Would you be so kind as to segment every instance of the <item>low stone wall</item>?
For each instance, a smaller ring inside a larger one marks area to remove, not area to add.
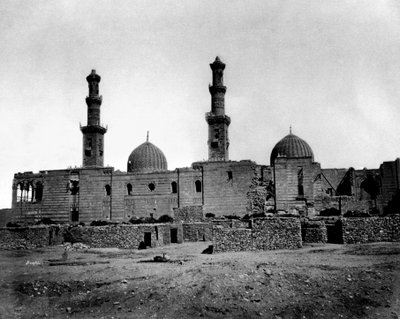
[[[40,247],[47,246],[51,243],[49,227],[33,226],[31,227],[20,227],[4,228],[0,228],[0,249],[31,249]]]
[[[400,241],[400,215],[392,215],[394,216],[382,217],[362,217],[342,218],[343,243],[349,244],[385,241]]]
[[[214,226],[221,226],[224,228],[249,228],[250,226],[251,220],[245,220],[227,219],[216,219],[211,221]]]
[[[0,228],[0,248],[15,249],[19,248],[28,249],[52,245],[57,245],[66,242],[80,242],[93,247],[101,248],[110,247],[135,249],[148,247],[156,247],[170,244],[172,240],[177,243],[183,243],[183,233],[181,224],[157,224],[135,225],[123,225],[95,226],[89,226],[85,227],[79,226],[38,226],[7,228]]]
[[[295,217],[284,217],[280,218],[274,217],[266,218],[254,219],[252,224],[255,249],[260,250],[289,249],[301,248],[302,246],[301,228],[300,219]]]
[[[192,242],[203,241],[211,241],[212,239],[212,227],[210,223],[184,223],[182,224],[183,232],[183,240],[186,241]]]
[[[301,224],[303,242],[308,243],[326,243],[328,240],[327,232],[327,228],[324,222],[322,221],[306,221]]]
[[[204,221],[203,208],[202,206],[185,206],[187,207],[178,208],[174,208],[174,217],[173,217],[175,222],[200,222]]]
[[[213,226],[213,252],[238,251],[247,251],[254,250],[253,242],[252,229],[236,228],[225,228],[222,226]]]
[[[257,250],[290,249],[298,248],[302,247],[301,227],[299,218],[291,217],[280,218],[278,217],[273,217],[269,218],[254,218],[250,224],[250,228],[224,228],[221,226],[213,226],[213,248],[215,252],[232,251]]]

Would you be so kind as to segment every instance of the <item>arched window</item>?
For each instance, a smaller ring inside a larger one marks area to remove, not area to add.
[[[111,194],[111,186],[107,184],[106,186],[105,184],[105,192],[106,196],[110,196]]]
[[[30,202],[31,202],[33,197],[32,198],[33,192],[33,188],[31,183],[29,183],[27,187],[27,201]]]
[[[201,181],[197,180],[195,182],[195,188],[197,193],[203,192],[202,191],[202,186]]]
[[[303,173],[303,167],[300,167],[299,165],[298,170],[298,175],[297,173],[298,179],[298,197],[303,197],[304,195],[303,178],[304,178]]]
[[[173,181],[171,184],[171,187],[172,193],[177,193],[177,182]]]
[[[20,182],[17,186],[17,202],[21,202],[22,201],[23,191],[23,186]]]
[[[132,195],[132,189],[133,191],[132,184],[128,183],[127,186],[127,191],[128,195]]]
[[[148,187],[151,192],[155,190],[155,184],[154,183],[150,183],[148,186]]]
[[[40,182],[36,182],[35,193],[35,201],[39,202],[40,201],[42,200],[43,194],[43,184]]]

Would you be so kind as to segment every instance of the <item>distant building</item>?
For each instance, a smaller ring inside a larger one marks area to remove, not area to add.
[[[312,149],[306,142],[291,132],[276,144],[271,153],[269,166],[259,165],[251,161],[230,161],[228,130],[231,120],[225,113],[225,98],[226,88],[223,83],[224,63],[217,57],[211,65],[213,82],[208,88],[211,95],[211,110],[205,117],[208,124],[208,161],[194,162],[191,167],[168,170],[167,160],[163,152],[149,141],[149,136],[145,142],[133,150],[127,161],[127,172],[122,172],[111,167],[104,167],[104,136],[108,130],[100,123],[100,112],[102,97],[99,93],[100,77],[94,69],[88,77],[89,94],[86,98],[87,108],[87,125],[80,128],[83,135],[83,160],[81,168],[15,173],[13,183],[12,208],[0,210],[0,219],[3,224],[7,221],[34,221],[47,217],[57,222],[76,223],[104,219],[120,221],[136,217],[158,217],[165,214],[173,215],[174,209],[189,206],[203,206],[204,213],[212,213],[217,216],[230,215],[242,215],[250,213],[283,210],[289,212],[295,211],[305,215],[313,215],[325,209],[334,208],[341,210],[391,211],[399,208],[400,174],[400,160],[385,162],[377,169],[368,170],[340,169],[321,169],[321,165],[315,161]]]

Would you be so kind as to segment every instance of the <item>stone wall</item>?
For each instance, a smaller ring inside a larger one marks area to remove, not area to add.
[[[183,232],[183,240],[186,241],[192,242],[203,241],[211,241],[212,239],[212,227],[210,223],[184,223],[182,224]]]
[[[0,228],[0,249],[31,249],[40,247],[47,246],[51,243],[50,234],[50,227],[35,226],[31,227]]]
[[[306,221],[301,224],[302,232],[302,236],[303,242],[308,243],[325,243],[328,241],[327,228],[324,222],[322,221]]]
[[[253,219],[250,223],[250,228],[225,228],[222,226],[213,226],[213,246],[215,252],[232,251],[260,250],[289,249],[300,248],[302,245],[300,219],[291,217],[285,218],[273,217],[271,218],[259,218]]]
[[[201,206],[187,206],[185,207],[179,208],[175,208],[174,211],[174,221],[177,222],[200,222],[204,221],[203,211],[203,207]]]
[[[280,218],[273,217],[271,218],[262,218],[253,220],[253,233],[254,245],[256,250],[290,249],[298,248],[302,248],[301,227],[299,218],[292,217]]]
[[[342,218],[343,242],[347,244],[372,242],[387,241],[391,242],[394,241],[400,241],[400,215],[395,215],[388,217],[374,217],[360,218],[356,217],[350,218]]]
[[[183,243],[183,233],[181,224],[157,224],[135,225],[127,225],[123,224],[119,225],[85,227],[79,226],[39,226],[8,228],[0,228],[0,248],[7,248],[11,249],[20,248],[33,248],[61,244],[65,242],[81,242],[93,247],[101,248],[108,247],[124,248],[135,249],[147,247],[156,247],[170,244],[173,237],[172,232],[175,237],[174,241],[178,243]]]
[[[213,226],[213,252],[238,251],[250,251],[255,249],[253,243],[253,229],[237,228],[225,228],[222,226]]]
[[[251,223],[250,219],[248,220],[228,219],[216,219],[211,221],[214,226],[221,226],[224,228],[249,228]]]

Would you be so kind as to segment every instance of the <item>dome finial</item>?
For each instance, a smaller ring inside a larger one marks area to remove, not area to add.
[[[292,126],[290,124],[289,131],[290,136],[292,133]]]
[[[147,142],[149,142],[149,131],[147,131],[146,143]]]

